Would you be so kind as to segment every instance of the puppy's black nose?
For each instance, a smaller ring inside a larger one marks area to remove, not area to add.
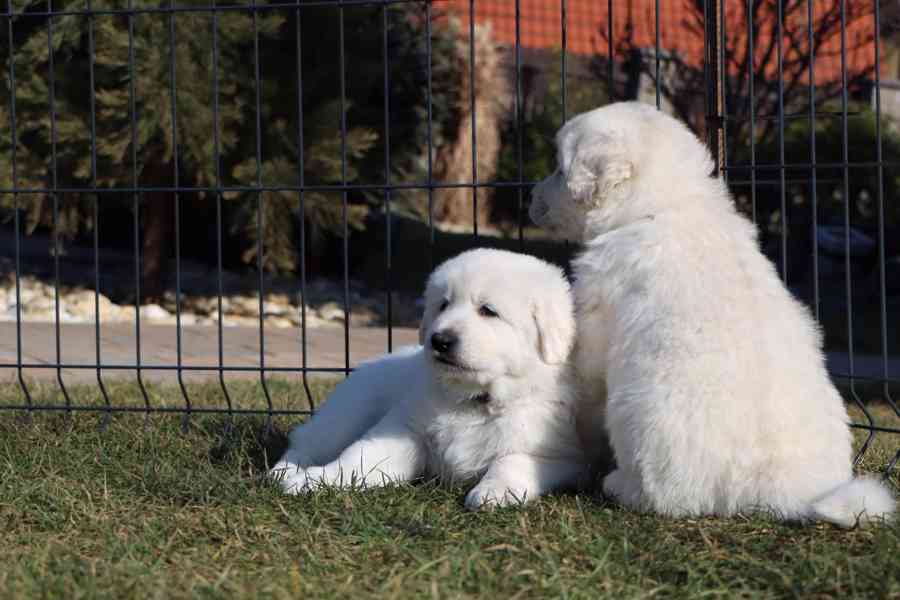
[[[431,337],[431,346],[437,353],[445,354],[449,352],[454,348],[458,341],[457,335],[452,331],[446,330],[448,331],[435,332]]]

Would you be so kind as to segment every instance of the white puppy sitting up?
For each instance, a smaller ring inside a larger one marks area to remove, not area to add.
[[[380,486],[390,482],[402,482],[429,475],[453,482],[478,481],[464,501],[468,509],[527,501],[558,487],[578,483],[586,468],[575,429],[575,399],[566,360],[574,339],[573,307],[568,284],[561,270],[533,257],[499,250],[478,249],[463,253],[440,266],[429,278],[426,291],[426,307],[419,333],[421,346],[409,347],[363,365],[338,387],[309,422],[292,430],[289,449],[272,471],[288,493],[304,493],[322,486]]]
[[[890,492],[875,479],[853,478],[851,440],[846,409],[825,368],[820,332],[807,309],[793,298],[758,247],[755,226],[737,212],[723,180],[709,176],[714,166],[706,148],[682,123],[644,104],[618,103],[574,117],[557,133],[558,170],[535,188],[530,212],[535,222],[567,238],[584,241],[584,250],[574,263],[578,337],[573,360],[586,397],[591,397],[599,423],[608,389],[605,419],[618,468],[604,479],[603,490],[627,506],[675,516],[770,511],[783,519],[826,520],[845,526],[891,515],[895,507]]]

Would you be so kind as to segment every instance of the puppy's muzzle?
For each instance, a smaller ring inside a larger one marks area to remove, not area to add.
[[[457,334],[450,330],[436,332],[431,336],[430,341],[432,349],[438,354],[446,356],[452,354],[458,344],[459,339]]]

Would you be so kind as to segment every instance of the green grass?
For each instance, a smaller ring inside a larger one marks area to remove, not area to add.
[[[282,449],[290,421],[279,417],[271,434],[265,432],[263,417],[238,417],[230,433],[222,416],[194,415],[185,432],[179,415],[116,415],[102,432],[97,415],[36,414],[29,424],[13,413],[0,413],[0,598],[129,598],[532,597],[598,598],[734,596],[757,597],[900,597],[900,524],[845,531],[825,525],[789,526],[766,518],[672,520],[626,511],[585,494],[547,497],[528,507],[473,514],[461,508],[465,489],[445,489],[429,484],[359,492],[325,492],[308,497],[285,497],[259,476]],[[897,436],[879,435],[863,466],[870,471],[884,465],[899,445]],[[228,384],[236,406],[265,407],[258,385],[248,382]],[[301,387],[274,380],[269,384],[275,406],[304,405]],[[188,390],[195,406],[222,406],[218,385],[193,385]],[[151,387],[153,405],[181,405],[178,388]],[[133,385],[109,386],[116,403],[142,404]],[[74,401],[98,403],[96,386],[72,388]],[[0,386],[0,403],[22,402],[16,386]],[[52,387],[34,385],[35,401],[58,402]],[[896,427],[896,417],[875,406],[877,416]],[[312,385],[317,401],[329,388],[327,382]]]

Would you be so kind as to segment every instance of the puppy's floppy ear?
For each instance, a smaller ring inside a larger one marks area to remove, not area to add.
[[[566,172],[566,184],[571,195],[578,202],[589,203],[606,196],[617,187],[630,179],[633,173],[633,165],[623,152],[611,149],[613,143],[608,138],[596,136],[581,139]]]
[[[558,294],[553,294],[537,299],[533,307],[533,315],[538,335],[538,349],[544,362],[548,364],[563,364],[567,359],[574,343],[576,327],[574,316],[574,309],[567,283],[561,281],[566,293]]]

